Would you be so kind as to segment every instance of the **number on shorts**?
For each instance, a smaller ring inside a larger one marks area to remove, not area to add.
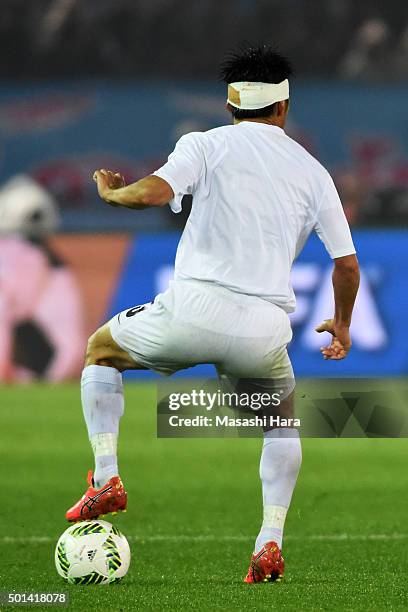
[[[132,308],[126,312],[126,317],[131,317],[140,312],[146,309],[147,305],[148,304],[144,304]]]

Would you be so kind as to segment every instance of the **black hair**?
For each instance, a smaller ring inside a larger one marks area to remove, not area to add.
[[[274,47],[268,44],[259,44],[255,46],[243,42],[237,50],[229,52],[220,65],[220,79],[228,84],[233,82],[248,81],[270,83],[279,83],[288,78],[293,74],[293,69],[289,60]],[[252,110],[235,108],[231,104],[229,108],[235,119],[242,119],[267,117],[274,113],[275,104],[259,109]]]

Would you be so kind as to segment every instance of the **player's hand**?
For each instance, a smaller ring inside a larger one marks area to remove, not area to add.
[[[351,347],[351,341],[350,337],[349,326],[336,324],[333,319],[328,319],[315,328],[318,333],[326,331],[332,334],[333,337],[330,345],[325,347],[321,347],[321,352],[325,360],[340,360],[346,357]]]
[[[93,179],[97,184],[98,193],[100,197],[113,206],[118,206],[115,202],[111,200],[112,192],[117,189],[121,188],[125,186],[125,182],[123,176],[119,173],[115,173],[109,170],[103,169],[94,172]]]

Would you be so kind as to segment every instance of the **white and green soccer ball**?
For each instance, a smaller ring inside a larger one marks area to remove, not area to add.
[[[99,520],[93,520],[73,524],[62,534],[57,543],[55,553],[55,563],[59,575],[70,584],[86,585],[91,584],[108,584],[116,582],[125,576],[129,568],[131,555],[129,545],[124,535],[114,526],[107,521]]]

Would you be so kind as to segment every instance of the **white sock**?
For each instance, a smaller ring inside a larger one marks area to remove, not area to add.
[[[94,483],[96,488],[100,488],[114,476],[118,475],[117,452],[117,434],[111,433],[99,433],[90,438],[91,445],[94,453],[95,461]]]
[[[100,488],[112,477],[118,475],[117,456],[117,441],[119,430],[119,422],[124,410],[124,405],[122,375],[114,368],[96,365],[91,365],[84,368],[81,381],[81,396],[84,416],[95,458],[95,466],[94,481],[96,488]]]
[[[282,548],[283,530],[286,516],[301,465],[301,445],[297,430],[292,428],[278,428],[265,433],[260,465],[260,477],[262,482],[263,502],[263,522],[255,544],[255,552],[259,551],[267,542],[274,541]]]

